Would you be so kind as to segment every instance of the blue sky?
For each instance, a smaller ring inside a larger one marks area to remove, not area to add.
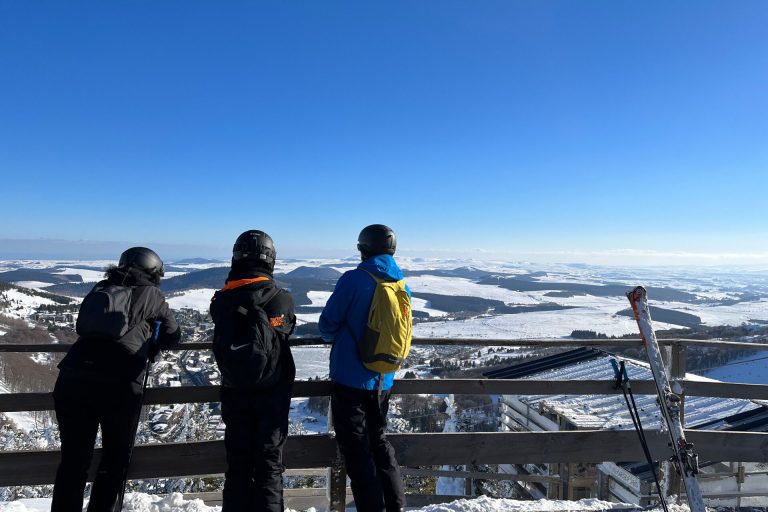
[[[681,254],[718,262],[768,263],[765,199],[768,180],[768,3],[760,1],[583,2],[502,1],[334,2],[148,2],[0,2],[0,168],[2,188],[0,244],[17,251],[21,240],[88,241],[83,250],[103,242],[154,244],[179,255],[225,255],[241,230],[260,227],[274,236],[282,256],[351,255],[360,228],[378,221],[396,229],[402,253],[590,261],[606,257],[620,263],[630,254],[654,254],[654,263],[684,262]]]

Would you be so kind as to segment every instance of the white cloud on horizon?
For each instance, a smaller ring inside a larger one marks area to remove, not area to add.
[[[717,252],[628,248],[587,250],[499,250],[476,247],[463,250],[427,248],[400,248],[398,255],[415,258],[420,257],[428,258],[459,259],[465,258],[483,260],[524,261],[539,263],[581,263],[614,266],[666,266],[689,265],[703,266],[734,265],[768,268],[768,251]],[[46,239],[0,239],[0,259],[10,260],[33,259],[69,259],[74,260],[115,259],[125,248],[136,245],[145,245],[156,250],[167,260],[195,257],[217,258],[226,260],[229,256],[229,248],[203,244],[173,244],[165,243]],[[341,258],[358,256],[353,249],[323,248],[301,249],[297,247],[285,246],[283,250],[278,247],[279,258]]]
[[[471,250],[459,252],[445,249],[429,249],[420,251],[413,249],[401,250],[400,254],[411,256],[455,257],[459,256],[521,260],[546,263],[584,263],[610,265],[625,265],[660,266],[691,265],[710,266],[725,265],[768,266],[768,252],[704,252],[629,248],[598,250],[558,250],[536,251],[500,251],[481,248],[476,248]]]

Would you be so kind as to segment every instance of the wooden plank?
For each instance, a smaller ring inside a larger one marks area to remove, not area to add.
[[[765,462],[768,457],[768,433],[756,432],[726,432],[691,430],[685,430],[686,439],[695,444],[695,450],[699,455],[699,461],[748,462]]]
[[[186,403],[200,403],[219,402],[220,386],[182,386],[178,387],[148,388],[144,397],[144,405]],[[54,406],[52,393],[0,393],[0,412],[38,411],[47,410],[53,410]],[[295,381],[293,387],[293,397],[327,396],[331,393],[331,381]]]
[[[633,347],[641,344],[640,339],[607,340],[603,339],[583,340],[541,339],[471,339],[449,338],[416,338],[412,340],[412,345],[453,346],[469,346],[484,347],[491,346],[551,348],[566,347]],[[0,352],[67,352],[71,344],[0,344]],[[171,347],[167,350],[177,351],[194,350],[211,350],[212,344],[208,342],[185,342]],[[290,341],[291,346],[331,346],[318,338],[295,338]]]
[[[687,397],[695,396],[708,397],[738,398],[745,399],[757,399],[768,400],[768,385],[718,382],[712,382],[683,380],[684,392]],[[635,386],[635,381],[632,381],[633,391]]]
[[[400,379],[395,381],[393,392],[397,394],[495,394],[518,395],[554,395],[563,394],[578,395],[611,394],[620,393],[613,386],[613,381],[590,380],[582,381],[555,381],[500,379]],[[683,382],[686,396],[720,397],[768,400],[768,385],[691,381]],[[219,401],[219,386],[184,386],[178,387],[148,388],[144,400],[146,405],[181,403],[203,403]],[[0,412],[53,410],[52,393],[2,393],[0,397]],[[329,396],[331,387],[330,381],[295,381],[293,388],[293,397]],[[632,381],[633,391],[639,395],[656,393],[653,381]]]
[[[528,482],[541,482],[548,483],[560,481],[560,477],[556,475],[533,475],[519,474],[497,473],[490,473],[459,471],[453,471],[403,467],[400,474],[415,476],[425,476],[461,478],[468,478],[480,480],[493,480],[519,482],[523,481]]]
[[[52,393],[0,393],[0,412],[40,411],[49,410],[53,410],[54,405]]]
[[[643,460],[644,456],[634,431],[595,431],[464,433],[394,434],[387,436],[396,450],[399,463],[404,466],[459,464],[590,462]],[[223,441],[200,442],[136,446],[129,478],[145,478],[221,474],[225,469]],[[768,462],[768,434],[687,430],[686,437],[695,444],[702,461]],[[59,458],[59,451],[0,452],[0,486],[52,483]],[[336,441],[328,435],[289,436],[284,453],[284,462],[287,468],[317,468],[330,466],[336,455]],[[669,454],[666,435],[654,431],[646,433],[651,451],[655,458],[666,458]],[[93,468],[101,454],[98,449]]]
[[[643,454],[634,431],[570,431],[566,432],[511,432],[477,433],[403,434],[387,436],[397,451],[399,464],[410,466],[454,464],[546,463],[578,461],[587,462],[642,460]],[[648,432],[647,437],[653,453],[653,447],[664,448],[667,438]]]
[[[135,446],[128,478],[157,478],[177,476],[210,475],[222,475],[226,469],[224,441],[203,441],[205,442],[141,445]],[[0,452],[0,486],[45,484],[53,482],[60,458],[60,453],[57,449],[47,451],[24,451]],[[289,436],[283,454],[283,462],[287,468],[320,468],[329,466],[336,455],[336,444],[334,439],[327,435]],[[101,449],[96,449],[88,480],[92,480],[101,457]]]
[[[505,339],[451,338],[414,338],[411,344],[430,346],[468,346],[485,347],[492,346],[550,348],[587,347],[605,348],[628,347],[635,347],[642,343],[639,338],[613,339]],[[714,340],[706,340],[675,338],[658,340],[660,345],[670,345],[679,344],[687,346],[699,346],[723,348],[733,348],[757,350],[768,350],[768,344],[762,343],[734,342]],[[0,344],[0,352],[67,352],[71,344],[10,344]],[[211,350],[211,342],[184,342],[170,348],[175,351],[194,350]],[[307,346],[330,346],[318,337],[308,337],[306,338],[291,338],[290,343],[293,347]]]
[[[397,394],[439,394],[444,393],[467,394],[534,394],[539,395],[562,394],[612,394],[620,392],[614,389],[612,381],[546,381],[487,379],[402,379],[395,382],[393,392]],[[206,403],[219,401],[219,386],[183,386],[179,387],[147,388],[144,400],[145,405],[183,403]],[[52,393],[14,393],[12,394],[0,394],[0,412],[53,410]],[[331,388],[331,381],[295,381],[292,396],[296,397],[329,396]],[[655,394],[655,389],[650,381],[633,381],[633,390],[638,394]]]

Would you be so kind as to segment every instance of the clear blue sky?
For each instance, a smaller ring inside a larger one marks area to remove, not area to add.
[[[0,1],[0,239],[59,239],[195,246],[189,252],[224,255],[239,232],[256,226],[272,234],[284,256],[351,255],[359,228],[378,221],[393,226],[407,254],[485,250],[489,254],[563,253],[559,260],[585,260],[592,251],[635,251],[750,254],[757,262],[768,262],[766,198],[768,185],[768,3],[762,1],[409,1],[366,2],[354,1],[206,2],[195,1],[23,2]]]

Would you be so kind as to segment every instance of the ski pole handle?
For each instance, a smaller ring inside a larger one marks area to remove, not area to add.
[[[619,380],[621,376],[621,373],[618,365],[617,360],[612,358],[611,360],[610,358],[610,362],[613,368],[615,376],[616,379]]]
[[[153,334],[152,339],[152,341],[156,343],[158,339],[159,335],[160,328],[162,323],[160,320],[156,320],[155,322]]]

